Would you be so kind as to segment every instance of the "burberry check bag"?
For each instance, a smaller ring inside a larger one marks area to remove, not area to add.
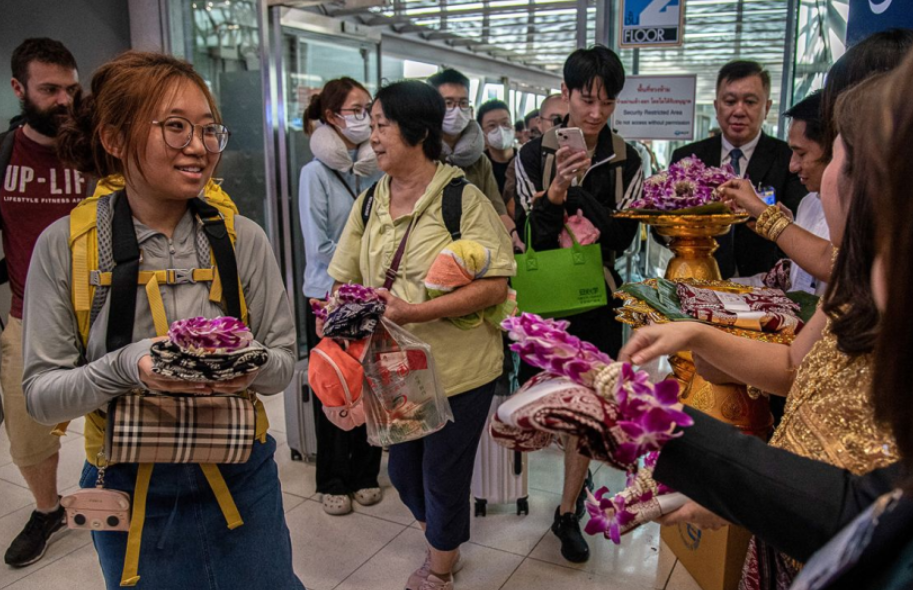
[[[245,463],[250,456],[255,436],[256,415],[253,401],[245,395],[222,395],[200,396],[166,395],[143,392],[129,394],[116,398],[109,404],[105,442],[105,454],[109,463]]]

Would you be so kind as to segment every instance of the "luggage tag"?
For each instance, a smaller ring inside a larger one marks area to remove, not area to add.
[[[818,590],[828,586],[857,564],[862,554],[869,544],[881,517],[889,515],[903,495],[901,489],[882,496],[871,506],[848,525],[826,545],[813,555],[801,571],[790,588],[794,590]]]

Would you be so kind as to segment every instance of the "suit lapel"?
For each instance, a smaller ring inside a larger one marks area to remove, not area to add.
[[[745,176],[756,186],[766,176],[776,157],[776,146],[769,136],[762,132],[761,136],[750,161]]]

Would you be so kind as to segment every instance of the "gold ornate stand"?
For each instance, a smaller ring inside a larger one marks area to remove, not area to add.
[[[719,248],[715,238],[728,233],[732,225],[745,222],[748,218],[747,214],[679,215],[666,214],[662,215],[653,215],[628,211],[615,214],[616,218],[635,220],[654,227],[659,235],[671,238],[670,248],[675,256],[669,263],[664,277],[670,280],[692,279],[705,280],[721,280],[721,275],[717,262],[712,255]]]
[[[705,288],[746,292],[749,288],[721,280],[720,270],[713,254],[718,247],[715,237],[727,234],[732,224],[746,222],[748,214],[682,215],[654,215],[624,211],[614,217],[636,220],[654,227],[660,235],[672,238],[669,246],[675,255],[667,267],[665,278],[674,281],[693,280]],[[769,398],[765,395],[750,395],[746,386],[711,384],[696,373],[690,352],[684,351],[669,358],[675,377],[681,385],[680,401],[726,423],[732,424],[747,434],[755,435],[766,440],[772,429],[773,421],[769,405]],[[647,319],[651,323],[662,323],[662,316],[643,302],[626,297],[625,308],[619,311],[619,320],[640,327]],[[738,335],[751,338],[769,340],[771,335],[745,330],[737,330]]]

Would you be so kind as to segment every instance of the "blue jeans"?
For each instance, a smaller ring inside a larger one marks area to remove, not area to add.
[[[470,488],[475,458],[480,438],[484,429],[495,390],[496,380],[480,387],[448,398],[455,419],[439,431],[417,440],[390,446],[388,469],[391,482],[400,494],[401,499],[418,521],[426,523],[426,538],[433,548],[442,551],[454,550],[470,539]]]
[[[266,444],[256,443],[247,463],[219,466],[245,524],[230,531],[211,489],[199,466],[192,464],[156,464],[152,472],[139,560],[140,581],[135,588],[158,590],[188,588],[203,590],[232,590],[237,588],[305,590],[292,569],[290,536],[285,520],[277,467],[273,457],[277,442],[268,435]],[[93,532],[92,536],[108,589],[119,589],[123,569],[127,538],[127,532]],[[129,492],[133,496],[137,469],[136,464],[120,464],[107,468],[105,475],[105,487]],[[80,482],[81,488],[94,487],[98,470],[87,461]]]

